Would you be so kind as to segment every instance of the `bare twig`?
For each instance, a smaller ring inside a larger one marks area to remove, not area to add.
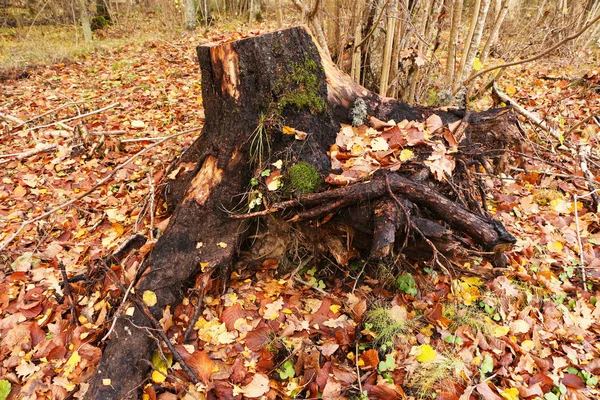
[[[384,14],[387,7],[387,6],[391,0],[386,0],[385,4],[384,4],[378,17],[370,32],[368,32],[366,36],[362,39],[360,43],[354,46],[353,53],[355,52],[365,44],[370,38],[378,27],[379,24]]]
[[[121,140],[121,143],[131,143],[149,141],[158,141],[163,139],[166,137],[144,137],[146,138],[141,138],[127,139]]]
[[[23,121],[18,118],[4,113],[0,113],[0,118],[4,119],[8,121],[16,123],[22,125],[24,124],[24,121]]]
[[[197,301],[194,314],[184,334],[183,341],[185,343],[191,333],[203,310],[202,308],[204,292],[208,284],[210,277],[214,270],[217,263],[213,261],[205,268],[206,271],[203,275],[201,281],[197,289]],[[206,268],[209,268],[208,271]]]
[[[32,149],[24,152],[0,155],[0,158],[15,158],[18,160],[20,160],[39,153],[44,152],[56,150],[57,146],[56,144],[49,144],[47,145],[43,145],[37,148]]]
[[[62,105],[58,107],[33,117],[21,122],[20,124],[12,129],[13,132],[23,127],[24,126],[28,123],[38,119],[43,118],[43,117],[56,112],[64,108],[69,106],[93,102],[97,101],[97,99],[91,99],[89,100],[85,100],[74,102],[69,102]]]
[[[548,49],[537,55],[523,60],[515,61],[499,65],[484,69],[478,72],[473,74],[469,77],[462,83],[466,85],[469,82],[482,75],[489,72],[500,68],[504,68],[517,65],[526,63],[540,59],[546,55],[551,53],[560,47],[565,43],[574,39],[578,37],[597,22],[600,20],[600,14],[598,16],[576,33],[564,39],[555,45]]]
[[[553,137],[562,142],[563,138],[559,132],[555,129],[551,127],[544,121],[527,110],[519,104],[513,99],[504,93],[498,90],[496,83],[494,82],[492,86],[494,91],[502,101],[513,106],[515,110],[525,117],[531,121],[536,125],[550,133]]]
[[[594,113],[592,114],[583,120],[578,123],[567,131],[563,136],[566,138],[569,134],[573,132],[582,125],[593,119],[597,116],[597,113]]]
[[[0,244],[0,251],[3,251],[27,226],[43,219],[62,209],[63,209],[80,200],[86,197],[111,179],[115,174],[133,161],[153,148],[169,140],[182,135],[203,129],[199,127],[171,135],[158,142],[152,144],[136,153],[123,163],[113,169],[112,172],[103,179],[89,189],[89,190],[73,199],[61,204],[42,214],[37,217],[22,222],[20,226],[15,233],[8,237],[5,241]]]
[[[597,211],[600,204],[600,196],[596,192],[596,188],[595,183],[596,179],[589,169],[587,164],[588,158],[590,154],[591,148],[591,144],[584,144],[579,146],[579,150],[578,152],[580,160],[580,165],[583,175],[586,179],[588,185],[588,189],[592,198],[594,210]]]
[[[141,299],[137,293],[132,293],[132,300],[135,304],[144,314],[156,332],[171,352],[175,360],[180,364],[182,369],[190,378],[195,385],[201,382],[198,379],[194,370],[188,365],[175,348],[164,331],[161,325],[154,316],[145,302]],[[126,290],[112,269],[106,267],[106,269],[113,277],[114,283],[116,283],[124,294]]]
[[[580,265],[582,277],[583,289],[587,292],[586,276],[585,267],[585,261],[583,253],[583,245],[581,240],[579,220],[577,203],[579,199],[585,197],[590,196],[597,195],[597,189],[594,189],[593,191],[581,196],[574,194],[574,211],[576,227],[576,234],[578,242],[579,250],[580,261]]]
[[[73,117],[50,123],[51,124],[42,125],[30,128],[29,130],[35,130],[45,128],[56,125],[64,126],[63,124],[67,122],[76,120],[84,118],[93,115],[97,114],[120,105],[121,104],[117,102],[109,105],[105,107],[83,114],[78,115]]]
[[[73,294],[71,293],[70,286],[65,266],[61,261],[59,264],[63,280],[63,284],[64,296],[69,299],[71,312],[72,326],[76,326],[78,319],[76,309],[76,303]]]
[[[152,170],[147,174],[148,178],[149,185],[150,191],[150,203],[149,207],[150,225],[150,240],[154,241],[154,212],[155,192],[155,188],[152,175]]]

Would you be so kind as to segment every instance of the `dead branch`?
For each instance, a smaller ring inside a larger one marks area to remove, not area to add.
[[[0,118],[4,119],[8,121],[16,123],[22,125],[24,124],[24,121],[23,121],[18,118],[4,113],[0,113]]]
[[[473,74],[462,83],[465,85],[476,78],[484,74],[497,69],[502,68],[518,65],[531,62],[540,59],[546,55],[551,53],[560,47],[567,42],[577,38],[598,21],[600,20],[600,14],[598,16],[576,33],[564,39],[555,45],[539,54],[535,56],[526,59],[502,64],[488,68],[482,70],[478,72]]]
[[[70,118],[64,119],[59,121],[44,125],[40,125],[35,127],[29,128],[29,130],[36,130],[53,126],[58,125],[64,126],[65,123],[68,122],[84,118],[89,116],[94,115],[115,107],[121,104],[117,102],[109,105],[100,109],[95,110],[87,113],[78,115]]]
[[[92,193],[98,188],[107,182],[120,170],[129,164],[133,161],[153,148],[169,140],[182,135],[200,130],[201,128],[194,128],[189,130],[168,136],[161,140],[139,151],[123,163],[113,169],[111,173],[89,189],[89,190],[73,199],[59,205],[44,213],[37,217],[22,222],[20,226],[15,233],[9,236],[5,241],[0,244],[0,252],[4,250],[26,227],[51,215],[58,211],[67,207],[86,197]]]
[[[515,110],[535,124],[549,133],[558,140],[562,142],[563,139],[560,133],[555,129],[551,127],[544,121],[527,110],[519,104],[513,99],[504,93],[498,90],[496,83],[494,82],[492,85],[493,91],[502,101],[513,106]]]
[[[16,158],[18,161],[23,159],[39,153],[56,150],[57,146],[56,144],[47,144],[24,152],[1,155],[0,154],[0,158]]]

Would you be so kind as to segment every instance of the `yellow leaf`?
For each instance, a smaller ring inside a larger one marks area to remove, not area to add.
[[[74,351],[70,357],[65,364],[64,369],[63,369],[66,374],[70,374],[74,370],[77,363],[81,361],[81,357],[78,353],[78,351]]]
[[[559,242],[559,241],[555,241],[547,244],[547,247],[549,251],[555,253],[559,253],[562,251],[563,247],[562,243]]]
[[[508,85],[506,89],[506,93],[509,95],[514,95],[517,91],[516,87],[512,85]]]
[[[289,126],[283,126],[282,131],[282,133],[288,135],[295,134],[295,129]]]
[[[102,379],[102,384],[106,386],[110,386],[111,384],[111,379],[105,378],[107,379]]]
[[[474,60],[473,68],[476,72],[477,71],[481,70],[483,66],[482,63],[478,57],[477,56]]]
[[[492,332],[492,336],[499,338],[504,336],[507,335],[510,330],[510,328],[508,327],[497,325],[493,327]]]
[[[400,161],[408,161],[412,159],[413,159],[414,155],[413,151],[412,151],[408,149],[403,149],[400,154]]]
[[[424,344],[420,346],[419,345],[420,353],[416,358],[417,362],[425,363],[433,361],[436,357],[436,352],[431,346],[427,344]]]
[[[157,298],[156,294],[152,291],[146,290],[143,294],[142,298],[145,304],[150,307],[154,306],[157,302]]]
[[[167,373],[168,367],[172,362],[172,355],[168,354],[166,361],[163,359],[158,351],[154,351],[152,358],[152,364],[154,368],[151,378],[155,383],[161,383],[165,381]]]
[[[503,398],[507,400],[519,400],[519,394],[518,389],[514,388],[508,388],[510,389],[505,389],[504,391],[500,393]]]
[[[339,311],[341,307],[341,305],[334,304],[330,306],[330,309],[334,314],[339,312]]]
[[[217,242],[217,246],[222,247],[220,248],[225,248],[227,247],[227,243],[223,242],[219,242],[218,244]]]
[[[461,285],[464,286],[480,286],[484,283],[477,277],[465,277],[461,279],[462,281]]]

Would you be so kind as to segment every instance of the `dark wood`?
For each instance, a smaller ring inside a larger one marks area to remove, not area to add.
[[[341,123],[350,123],[349,111],[357,97],[365,100],[371,115],[382,120],[424,120],[434,112],[446,123],[464,119],[464,111],[416,107],[377,95],[359,86],[329,62],[324,61],[306,28],[297,27],[237,41],[198,47],[198,55],[202,73],[202,90],[206,119],[202,134],[174,165],[169,174],[176,177],[166,182],[164,198],[172,215],[168,227],[144,262],[135,291],[140,294],[147,290],[155,292],[159,302],[148,310],[157,321],[167,306],[176,307],[200,270],[202,264],[225,276],[233,263],[245,238],[248,219],[232,218],[228,210],[237,210],[255,172],[279,158],[291,164],[306,160],[325,177],[330,171],[329,147],[334,142]],[[417,171],[419,179],[379,170],[371,181],[280,201],[273,211],[281,212],[282,218],[311,221],[336,212],[341,219],[350,205],[361,205],[368,219],[362,227],[378,227],[362,237],[370,243],[357,243],[357,247],[378,251],[385,247],[384,255],[406,242],[409,222],[434,243],[453,243],[448,248],[458,245],[450,239],[453,233],[493,251],[515,242],[500,223],[457,204],[439,186],[427,181],[427,175]],[[86,398],[95,400],[136,398],[149,369],[147,361],[158,343],[151,335],[151,322],[140,309],[130,318],[121,316],[106,346]],[[492,110],[485,113],[473,113],[467,117],[466,138],[485,146],[486,133],[501,124],[508,126],[504,110]],[[313,84],[309,106],[283,105],[288,93],[305,89],[307,82],[295,80],[296,68],[303,65]],[[259,126],[268,127],[269,150],[260,166],[250,149]],[[293,135],[284,135],[275,128],[282,123],[309,134],[305,141],[295,140]],[[390,189],[411,212],[404,214],[388,196]],[[370,201],[378,200],[374,220]],[[102,379],[110,379],[112,385],[103,385]],[[412,242],[418,241],[418,236],[412,235]]]

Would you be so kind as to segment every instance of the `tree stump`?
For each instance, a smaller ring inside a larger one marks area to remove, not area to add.
[[[171,169],[164,196],[172,215],[167,228],[143,263],[143,271],[135,285],[135,293],[154,292],[158,302],[149,309],[156,321],[161,318],[166,307],[175,307],[202,268],[226,273],[236,260],[253,216],[295,224],[319,245],[332,251],[341,228],[353,230],[355,254],[383,256],[409,249],[430,258],[440,252],[447,254],[466,246],[498,254],[516,241],[500,223],[487,216],[478,203],[485,198],[465,194],[447,182],[433,179],[427,168],[415,162],[410,170],[391,171],[383,168],[354,184],[336,188],[323,185],[314,194],[295,189],[272,191],[265,189],[264,208],[255,214],[247,213],[249,198],[257,184],[264,189],[267,185],[261,175],[267,169],[273,169],[270,179],[275,180],[277,168],[270,165],[281,159],[279,180],[288,181],[290,167],[306,161],[322,178],[332,174],[331,147],[336,141],[341,123],[351,123],[353,109],[362,101],[369,115],[383,121],[424,121],[434,114],[445,124],[461,124],[454,134],[461,139],[456,155],[462,157],[459,175],[468,181],[470,164],[487,166],[481,150],[501,150],[513,142],[513,127],[507,109],[495,109],[480,113],[415,107],[372,93],[357,84],[322,57],[310,34],[301,26],[242,40],[198,47],[206,121],[201,135]],[[88,400],[135,398],[150,370],[148,360],[157,343],[149,334],[156,327],[137,303],[133,317],[120,316],[107,344],[87,395]],[[351,255],[338,252],[335,259],[344,264]],[[474,185],[466,182],[467,192]]]

